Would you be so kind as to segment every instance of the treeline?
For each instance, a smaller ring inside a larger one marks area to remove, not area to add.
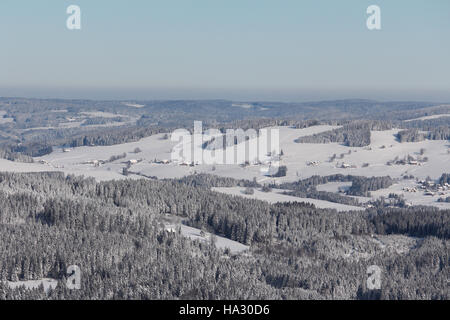
[[[69,138],[61,144],[71,147],[90,146],[105,146],[137,141],[143,138],[160,133],[167,132],[168,128],[156,127],[117,127],[113,128],[108,128],[91,132],[86,134],[81,134],[73,138]]]
[[[448,126],[442,126],[433,128],[429,133],[428,132],[427,138],[431,140],[450,140],[450,127]]]
[[[283,192],[283,194],[303,198],[309,198],[328,201],[348,205],[357,206],[361,205],[358,199],[342,195],[338,193],[323,191],[319,191],[312,189],[313,190],[304,191],[296,190]]]
[[[183,177],[177,180],[179,182],[187,185],[193,187],[203,187],[207,188],[218,187],[260,187],[260,183],[259,185],[254,178],[252,181],[241,179],[240,180],[229,177],[224,177],[207,174],[201,173],[202,174],[197,174]],[[166,179],[167,182],[173,179]]]
[[[112,117],[108,118],[104,117],[96,117],[85,119],[81,125],[81,126],[100,125],[106,125],[108,124],[125,122],[129,119],[128,118],[119,116],[116,117]]]
[[[439,184],[444,185],[446,183],[450,183],[450,173],[443,173],[439,179]]]
[[[433,140],[450,140],[450,128],[442,126],[443,127],[437,127],[429,128],[428,132],[420,132],[419,129],[414,128],[410,129],[403,130],[398,132],[397,137],[400,142],[418,142],[422,141],[426,139]]]
[[[1,145],[0,148],[0,158],[5,159],[12,161],[24,162],[28,163],[32,163],[34,162],[33,158],[29,155],[28,155],[18,152],[13,151],[14,148],[9,145]]]
[[[306,191],[310,189],[319,185],[324,184],[331,182],[351,182],[356,176],[339,174],[333,174],[335,175],[323,176],[315,175],[308,178],[299,180],[294,182],[283,183],[278,186],[282,189],[293,189],[302,191]]]
[[[222,125],[218,128],[221,132],[225,133],[227,128],[240,128],[244,130],[252,129],[257,130],[268,127],[286,126],[298,129],[308,128],[309,127],[324,124],[330,121],[321,121],[313,119],[307,120],[301,120],[281,118],[282,119],[274,118],[258,118],[256,119],[250,119],[234,121],[226,125],[226,127]]]
[[[376,234],[407,234],[411,236],[418,237],[434,236],[439,238],[450,239],[450,219],[449,210],[439,210],[438,208],[430,207],[415,207],[411,208],[385,208],[372,213],[369,218]]]
[[[388,176],[380,177],[369,177],[335,174],[336,175],[322,176],[314,176],[294,182],[280,184],[278,188],[292,190],[284,194],[301,197],[306,197],[323,200],[339,203],[358,206],[360,204],[358,200],[354,198],[344,196],[333,192],[317,191],[316,186],[332,182],[352,182],[352,185],[344,192],[348,195],[355,196],[368,196],[370,191],[375,191],[381,189],[387,188],[393,184],[394,180]]]
[[[53,150],[52,146],[45,143],[30,142],[18,143],[13,143],[8,141],[6,142],[0,143],[0,158],[6,159],[12,161],[25,162],[30,163],[34,162],[32,157],[38,157],[52,152]]]
[[[295,142],[300,143],[341,143],[349,147],[363,147],[370,144],[370,130],[386,130],[391,129],[392,124],[386,121],[356,121],[345,125],[341,128],[336,129],[296,139]]]
[[[371,178],[363,177],[354,177],[352,180],[352,185],[347,192],[348,195],[359,196],[370,196],[370,191],[375,191],[380,189],[384,189],[390,187],[394,182],[394,180],[388,176],[384,176],[382,177],[369,177]]]
[[[409,129],[405,130],[399,131],[397,135],[398,141],[402,143],[407,142],[419,142],[425,140],[425,135],[422,133],[417,129]]]

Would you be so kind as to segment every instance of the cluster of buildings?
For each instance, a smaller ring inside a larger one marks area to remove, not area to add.
[[[424,191],[424,195],[430,196],[439,195],[443,196],[447,194],[450,190],[450,184],[445,182],[442,186],[441,184],[436,184],[433,182],[425,180],[421,180],[417,183],[419,183],[419,189],[423,190]]]
[[[418,192],[418,189],[415,187],[404,187],[402,190],[406,192],[414,192],[412,193]]]
[[[339,164],[337,167],[345,169],[352,168],[357,168],[357,166],[356,165],[352,165],[344,162],[339,166]]]
[[[102,160],[89,160],[85,162],[82,164],[86,164],[93,165],[94,167],[98,167],[106,163],[106,161]]]
[[[82,163],[84,164],[93,165],[94,167],[98,167],[107,163],[109,161],[101,160],[89,160]],[[127,160],[125,163],[130,166],[138,163],[144,161],[141,159],[129,159],[131,160]]]
[[[38,161],[39,164],[46,165],[50,166],[57,169],[62,169],[65,167],[62,165],[54,164],[49,162],[46,160],[41,159],[41,160]]]
[[[419,159],[415,159],[411,157],[407,157],[409,158],[401,159],[397,159],[390,161],[389,160],[386,164],[390,166],[393,165],[409,165],[422,166],[426,160]]]

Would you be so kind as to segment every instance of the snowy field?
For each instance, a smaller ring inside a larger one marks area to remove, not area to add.
[[[191,227],[181,224],[175,225],[166,225],[165,228],[167,230],[176,231],[179,227],[181,230],[181,234],[186,237],[192,240],[196,240],[204,242],[208,242],[212,240],[211,239],[212,233],[204,232],[203,236],[200,229],[195,228]],[[243,252],[248,250],[249,246],[244,245],[236,241],[231,240],[220,236],[215,236],[215,246],[220,249],[224,249],[228,248],[231,253],[235,254]]]
[[[173,174],[174,165],[166,166],[149,162],[155,159],[170,159],[171,148],[176,144],[168,140],[162,140],[163,135],[160,134],[145,138],[140,141],[117,145],[110,146],[80,147],[64,151],[62,148],[56,150],[51,154],[41,157],[34,158],[36,162],[44,162],[40,166],[53,171],[55,170],[77,175],[91,176],[100,181],[104,180],[121,179],[126,178],[121,174],[123,168],[126,167],[126,161],[135,160],[143,161],[131,167],[130,171],[137,172],[141,172],[145,174],[158,176],[160,178],[167,178],[187,175],[189,171],[181,171],[177,174]],[[126,152],[126,157],[112,162],[97,166],[93,163],[100,160],[107,161],[113,156],[121,155]],[[143,151],[137,153],[133,153],[137,147]],[[138,176],[129,176],[136,179]]]
[[[339,128],[335,126],[320,125],[302,129],[296,129],[288,127],[278,127],[280,134],[280,147],[283,153],[280,164],[287,166],[287,176],[280,178],[269,178],[262,173],[263,164],[246,166],[234,165],[207,165],[203,164],[191,166],[170,162],[172,150],[177,143],[164,138],[164,134],[158,134],[133,142],[110,146],[80,147],[68,150],[56,149],[51,154],[35,158],[35,163],[27,164],[0,159],[0,171],[29,172],[52,171],[62,171],[66,173],[93,177],[99,181],[126,178],[121,172],[127,165],[127,161],[131,163],[128,178],[156,177],[161,178],[177,178],[197,173],[206,173],[226,177],[251,180],[255,179],[260,183],[278,183],[295,181],[317,175],[323,176],[337,174],[367,176],[367,177],[388,175],[394,178],[400,178],[406,174],[421,179],[438,179],[444,172],[450,172],[450,157],[448,141],[425,141],[410,143],[398,143],[395,135],[400,130],[372,131],[370,147],[347,147],[337,143],[323,144],[303,144],[294,142],[296,138]],[[417,158],[421,149],[425,149],[424,156],[429,160],[421,165],[387,165],[387,162],[397,157],[401,159],[409,155]],[[422,195],[408,195],[413,204],[422,202],[426,203],[435,202],[432,196],[424,199]],[[318,190],[337,192],[340,184],[329,184],[325,186],[318,186]],[[266,194],[256,194],[269,201],[276,201],[283,195],[275,194],[273,199]],[[125,154],[125,158],[109,162],[110,157]],[[330,163],[330,159],[335,153],[338,157]],[[341,168],[344,163],[349,168]],[[137,148],[140,152],[134,153]]]
[[[437,115],[425,116],[413,119],[405,120],[405,122],[417,121],[417,120],[421,121],[426,120],[436,119],[444,117],[450,117],[450,114],[435,114]]]
[[[129,107],[138,108],[142,108],[146,106],[144,105],[138,104],[128,103],[124,103],[122,104]]]
[[[58,281],[54,279],[46,278],[38,280],[18,281],[6,281],[6,283],[11,289],[15,289],[23,286],[27,289],[36,289],[40,287],[42,285],[44,289],[45,292],[47,292],[51,289],[55,289],[58,285]]]
[[[100,111],[93,111],[91,112],[80,112],[80,114],[89,117],[87,118],[96,117],[110,118],[123,117],[128,118],[129,116],[124,115],[120,114],[116,114],[108,112]]]
[[[352,182],[330,182],[325,184],[319,185],[316,187],[317,191],[322,191],[338,193],[341,190],[347,190],[352,186]]]
[[[303,202],[315,205],[318,208],[326,208],[335,209],[339,211],[365,210],[363,209],[365,208],[331,202],[329,201],[307,198],[303,198],[281,194],[287,190],[274,189],[270,192],[263,192],[254,188],[254,195],[248,195],[242,192],[247,188],[239,187],[228,187],[230,188],[221,187],[219,188],[212,188],[213,191],[219,192],[230,195],[239,196],[251,199],[256,199],[266,201],[270,203],[285,202]]]
[[[49,166],[44,166],[38,163],[29,163],[15,162],[0,158],[0,172],[36,172],[53,171],[57,171],[56,169]]]
[[[298,171],[298,177],[307,178],[313,175],[319,175],[323,176],[337,173],[366,176],[382,176],[389,175],[393,178],[399,177],[404,173],[411,174],[420,178],[430,177],[436,180],[442,173],[450,171],[450,155],[448,151],[449,145],[447,141],[425,141],[413,143],[399,143],[394,135],[400,130],[389,130],[385,131],[372,131],[370,147],[346,147],[336,143],[326,144],[299,144],[288,142],[281,145],[285,154],[282,163],[288,167],[288,177],[283,180],[290,180]],[[417,156],[421,148],[426,149],[425,156],[429,158],[428,162],[422,166],[409,165],[399,166],[389,166],[385,163],[397,157],[402,158],[408,155]],[[338,156],[344,153],[344,158],[329,162],[330,157],[334,154]],[[307,166],[307,161],[318,161],[318,166]],[[346,169],[339,167],[342,163],[357,167]],[[364,163],[368,163],[368,167],[362,167]]]
[[[251,180],[255,177],[259,183],[272,182],[276,183],[294,181],[317,175],[325,176],[337,173],[366,176],[382,176],[389,175],[393,178],[398,178],[405,174],[411,175],[423,179],[429,176],[433,179],[437,179],[442,173],[450,171],[450,164],[449,143],[445,141],[425,141],[410,143],[399,143],[394,136],[399,130],[377,131],[372,131],[372,141],[370,147],[347,147],[336,143],[324,144],[302,144],[293,142],[296,138],[329,130],[335,128],[330,126],[316,126],[299,130],[286,127],[279,127],[280,133],[280,146],[284,154],[280,164],[288,167],[287,176],[280,178],[270,178],[261,173],[262,165],[252,165],[245,167],[237,165],[197,165],[193,167],[171,163],[163,164],[154,162],[154,160],[170,160],[172,149],[176,143],[163,138],[163,134],[154,135],[135,142],[110,146],[81,147],[65,152],[61,149],[57,149],[51,154],[34,159],[42,164],[24,164],[14,163],[4,160],[0,160],[0,171],[52,171],[56,170],[79,175],[92,176],[101,180],[120,178],[123,169],[129,160],[138,160],[138,163],[132,165],[129,171],[149,176],[155,176],[159,178],[176,178],[195,173],[208,173],[220,176]],[[425,149],[425,155],[429,160],[421,166],[413,165],[387,165],[386,163],[396,157],[402,158],[408,155],[417,156],[421,148]],[[112,156],[120,155],[126,152],[126,158],[94,167],[92,161],[107,160]],[[335,154],[339,157],[332,162],[328,160]],[[355,168],[341,168],[343,163]],[[132,153],[137,148],[143,151],[139,153]],[[316,162],[310,166],[309,162]],[[344,158],[339,159],[342,153]],[[367,167],[362,166],[366,163]]]
[[[170,160],[172,151],[176,143],[163,138],[164,134],[159,134],[139,140],[140,141],[110,146],[80,147],[74,149],[69,152],[64,152],[61,148],[48,155],[35,158],[36,162],[42,161],[47,170],[57,169],[68,173],[95,177],[101,180],[108,179],[117,179],[128,160],[140,160],[131,167],[130,171],[142,174],[146,176],[155,176],[159,178],[177,178],[196,173],[207,173],[240,179],[252,179],[256,177],[260,182],[269,179],[261,173],[261,166],[249,166],[244,168],[238,165],[198,165],[194,167],[182,166],[173,163],[165,164],[158,164],[153,160]],[[332,126],[316,126],[303,129],[280,128],[280,145],[283,150],[290,145],[294,146],[296,150],[296,156],[301,151],[302,145],[292,142],[296,138],[337,128]],[[126,158],[96,167],[89,163],[97,160],[107,160],[112,156],[123,154],[127,153]],[[296,180],[295,173],[290,172],[284,180]],[[137,148],[142,149],[140,153],[132,153]],[[7,163],[2,170],[7,171]]]
[[[12,118],[8,118],[6,117],[5,119],[6,112],[4,111],[0,111],[0,124],[11,123],[9,122],[14,122],[14,119]]]
[[[371,191],[372,199],[376,199],[382,196],[386,198],[388,197],[390,193],[393,193],[404,196],[406,203],[413,205],[419,205],[432,206],[437,207],[441,209],[450,209],[450,203],[442,202],[437,202],[438,198],[444,197],[442,198],[450,197],[450,190],[444,192],[443,191],[444,195],[439,195],[437,191],[435,195],[425,195],[423,190],[419,190],[416,192],[410,192],[405,190],[410,190],[413,188],[417,188],[417,183],[413,180],[402,180],[398,183],[393,185],[388,188],[375,191]]]
[[[432,206],[442,209],[450,209],[450,203],[442,202],[438,202],[438,198],[443,198],[450,197],[450,190],[442,191],[443,195],[436,191],[434,195],[425,195],[425,190],[421,190],[416,180],[406,180],[402,179],[397,182],[388,188],[375,191],[371,191],[371,197],[349,196],[357,199],[361,203],[363,204],[373,200],[379,199],[381,197],[388,198],[390,194],[395,194],[403,196],[407,204],[413,206],[417,205]],[[319,185],[315,188],[319,191],[325,191],[338,193],[340,188],[344,188],[345,189],[351,186],[352,182],[330,182],[330,183]],[[417,192],[412,192],[415,188]]]

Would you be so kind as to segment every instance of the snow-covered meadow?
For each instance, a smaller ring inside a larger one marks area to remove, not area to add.
[[[226,177],[251,180],[255,179],[261,184],[288,182],[295,181],[317,175],[324,176],[336,174],[363,176],[389,176],[400,179],[405,175],[411,175],[419,179],[438,179],[442,173],[450,172],[450,157],[448,141],[425,141],[409,143],[399,143],[395,137],[399,130],[371,131],[371,145],[364,147],[348,147],[337,143],[319,144],[293,142],[297,138],[335,129],[338,126],[319,125],[301,129],[286,127],[274,127],[279,130],[280,148],[283,153],[280,164],[287,167],[287,176],[278,178],[266,177],[262,172],[264,164],[253,164],[245,166],[237,164],[224,164],[214,165],[200,164],[193,166],[171,161],[171,154],[177,143],[172,141],[163,134],[154,135],[135,142],[109,146],[80,147],[71,149],[56,148],[51,154],[35,158],[35,163],[28,164],[0,159],[0,171],[29,172],[52,171],[61,171],[71,174],[93,177],[98,180],[151,177],[164,178],[177,178],[197,173],[206,173]],[[446,203],[437,204],[435,197],[424,197],[422,193],[411,194],[403,191],[404,184],[414,182],[403,182],[388,189],[374,192],[372,197],[385,196],[391,192],[403,193],[408,201],[414,204],[423,204],[449,207]],[[386,163],[397,157],[403,158],[409,155],[417,157],[422,149],[428,161],[421,164],[390,165]],[[295,200],[275,192],[269,194],[256,191],[253,197],[271,202]],[[338,187],[343,184],[336,184],[325,186],[318,186],[318,191],[338,192]],[[328,207],[329,203],[311,199],[306,200],[320,207]],[[218,191],[244,196],[239,189]],[[108,161],[112,157],[125,154],[125,157],[112,161]],[[129,175],[123,176],[123,168],[128,167]],[[352,208],[338,207],[333,202],[333,206],[339,210],[346,210]],[[333,161],[329,161],[335,153],[337,156]],[[303,199],[292,197],[297,201],[303,201]]]

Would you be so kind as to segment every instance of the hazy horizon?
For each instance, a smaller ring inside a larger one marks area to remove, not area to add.
[[[349,0],[342,2],[328,0],[312,1],[285,0],[281,2],[268,1],[232,0],[220,3],[201,0],[190,2],[177,0],[167,1],[134,1],[132,5],[123,1],[56,1],[4,0],[0,2],[0,35],[4,49],[0,51],[0,95],[32,97],[110,99],[213,99],[297,101],[355,98],[383,100],[401,100],[450,101],[450,4],[448,0],[424,1]],[[376,3],[381,9],[381,30],[369,31],[366,25],[367,7]],[[73,3],[81,7],[81,30],[67,30],[67,7]]]
[[[300,102],[336,100],[349,100],[353,99],[374,100],[383,102],[390,101],[417,101],[437,103],[450,103],[450,94],[439,90],[425,92],[415,91],[378,91],[372,90],[371,92],[359,90],[352,91],[346,90],[334,90],[322,91],[316,90],[272,89],[261,90],[211,89],[181,88],[182,89],[162,88],[153,89],[109,88],[0,88],[0,97],[39,99],[75,99],[98,100],[223,100],[246,101]]]

